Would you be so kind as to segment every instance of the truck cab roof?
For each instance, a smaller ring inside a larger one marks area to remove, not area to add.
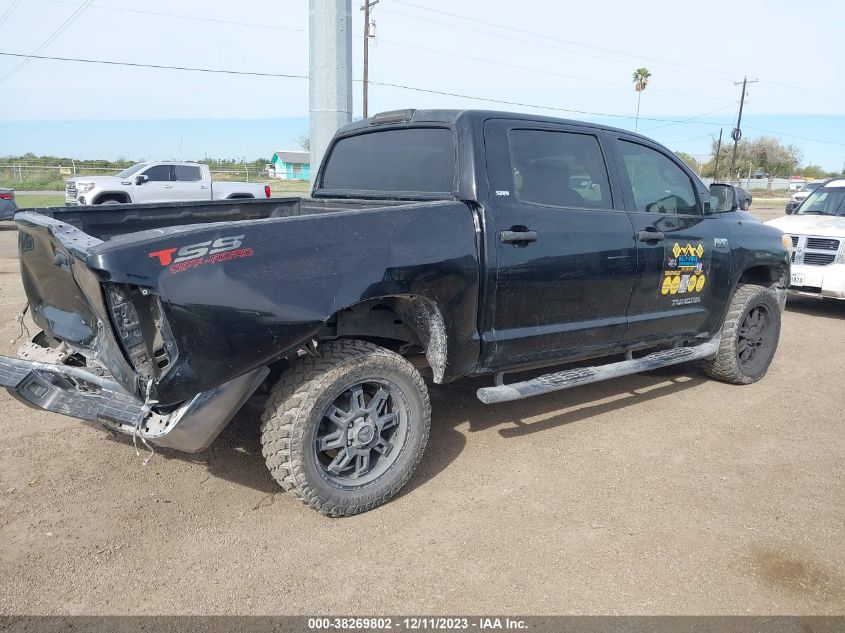
[[[378,113],[370,117],[347,124],[340,129],[340,134],[391,124],[398,125],[408,125],[430,123],[441,123],[453,126],[463,121],[482,122],[489,119],[513,119],[537,122],[543,122],[566,125],[573,125],[617,132],[639,137],[654,142],[647,137],[631,131],[606,125],[571,119],[506,111],[471,109],[403,109]]]

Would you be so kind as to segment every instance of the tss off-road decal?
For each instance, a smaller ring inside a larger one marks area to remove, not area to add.
[[[176,248],[164,249],[147,254],[151,258],[157,258],[162,266],[168,266],[171,272],[176,273],[207,264],[213,264],[234,259],[249,257],[254,254],[251,248],[241,248],[243,243],[244,235],[225,237]]]

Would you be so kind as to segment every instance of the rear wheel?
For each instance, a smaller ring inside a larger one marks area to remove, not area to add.
[[[741,205],[741,209],[746,211],[749,209],[750,205],[750,201],[746,198],[742,203]]]
[[[262,451],[271,473],[279,484],[322,513],[335,516],[354,515],[384,504],[409,480],[422,456],[427,442],[430,424],[430,406],[427,390],[421,376],[409,362],[395,353],[367,342],[348,340],[333,342],[322,346],[317,357],[304,357],[281,376],[266,407],[262,420]]]
[[[750,384],[762,378],[766,373],[777,349],[781,324],[781,315],[777,299],[773,292],[764,287],[746,284],[739,284],[734,294],[723,326],[719,350],[716,357],[705,362],[704,369],[707,374],[717,379],[736,384]]]

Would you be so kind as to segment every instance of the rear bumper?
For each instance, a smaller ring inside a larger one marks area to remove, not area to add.
[[[125,391],[121,385],[82,368],[51,364],[0,356],[0,386],[7,388],[11,395],[29,406],[89,421],[104,421],[134,429],[143,419],[146,413],[142,402]]]
[[[13,397],[31,407],[65,415],[87,421],[103,423],[110,429],[129,435],[137,435],[155,444],[186,452],[196,452],[206,449],[267,376],[269,369],[262,367],[219,386],[198,394],[175,410],[166,414],[155,412],[113,380],[98,375],[89,369],[0,356],[0,386],[6,388]]]

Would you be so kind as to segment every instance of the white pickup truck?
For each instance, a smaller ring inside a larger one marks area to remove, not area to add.
[[[146,162],[136,164],[113,176],[77,176],[66,181],[65,198],[66,206],[135,203],[155,203],[179,201],[214,200],[245,198],[270,198],[270,187],[266,185],[241,182],[212,182],[209,166],[203,164],[175,162]]]

